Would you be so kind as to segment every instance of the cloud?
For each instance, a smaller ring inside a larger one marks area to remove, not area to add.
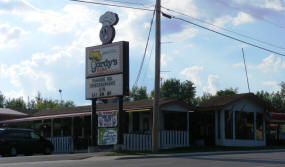
[[[24,36],[27,32],[22,29],[23,28],[17,27],[13,27],[7,24],[0,24],[0,49],[3,48],[10,48],[16,46],[17,41]]]
[[[254,20],[250,15],[244,12],[239,12],[236,17],[234,17],[227,15],[217,18],[214,21],[214,25],[221,27],[223,27],[227,24],[230,23],[234,25],[235,26],[236,26],[247,23],[253,22]]]
[[[26,96],[23,89],[21,89],[17,90],[5,91],[5,90],[2,92],[5,96],[6,97],[9,99],[10,98],[16,98],[23,97],[24,100],[27,100],[25,98]]]
[[[233,64],[233,67],[244,67],[244,65],[241,61],[240,63]]]
[[[23,17],[25,22],[31,22],[40,23],[40,26],[38,30],[44,32],[52,34],[56,34],[70,32],[74,32],[81,29],[81,28],[92,25],[96,28],[96,20],[98,20],[99,14],[93,10],[90,10],[86,7],[82,5],[73,4],[69,4],[64,7],[61,11],[57,12],[49,10],[35,10],[24,13]]]
[[[0,0],[0,15],[1,13],[8,14],[10,13],[15,14],[20,14],[24,12],[35,10],[37,10],[34,7],[27,2],[23,0]]]
[[[194,66],[186,68],[180,72],[180,76],[181,75],[192,81],[196,86],[201,86],[202,84],[201,80],[200,79],[200,74],[199,76],[200,72],[204,69],[202,66]]]
[[[7,79],[9,80],[13,87],[17,88],[28,87],[26,86],[37,85],[44,85],[46,90],[49,91],[54,91],[56,90],[54,86],[53,79],[51,75],[47,74],[47,72],[41,71],[40,68],[37,68],[39,63],[31,61],[22,61],[21,63],[8,66],[4,64],[0,64],[0,78]],[[27,83],[24,86],[23,83]]]
[[[227,23],[232,22],[233,18],[231,16],[227,15],[225,16],[223,16],[215,19],[214,21],[214,25],[221,27],[224,27]]]
[[[162,67],[166,67],[168,63],[168,62],[173,61],[173,58],[169,56],[168,56],[165,54],[161,54],[161,65]]]
[[[215,94],[217,90],[217,88],[219,85],[219,76],[217,75],[210,74],[208,77],[208,86],[204,87],[203,90],[205,92],[207,92],[211,94]]]
[[[185,26],[183,30],[180,32],[176,32],[162,37],[162,41],[175,41],[179,40],[180,42],[183,41],[187,40],[191,38],[193,38],[198,34],[198,30],[193,28],[194,27],[189,26]]]
[[[282,4],[284,4],[284,2],[282,3],[282,1],[280,0],[234,0],[240,4],[247,4],[258,7],[263,8],[270,9],[278,11],[284,11],[285,9],[283,5]]]
[[[275,58],[274,54],[271,54],[271,55],[263,59],[261,64],[257,65],[256,68],[257,69],[262,70],[264,72],[279,72],[279,71],[282,66],[281,58],[279,57]]]
[[[202,14],[197,7],[193,0],[189,0],[185,1],[187,0],[179,1],[179,2],[176,0],[163,0],[162,2],[162,6],[168,8],[179,11],[185,13],[194,17],[198,17],[199,16]]]
[[[233,19],[233,25],[235,26],[246,23],[252,22],[255,20],[248,14],[243,12],[239,12],[237,17]]]
[[[272,88],[274,88],[272,89],[276,92],[280,90],[280,85],[275,81],[266,81],[262,83],[264,84],[262,85],[268,86]]]

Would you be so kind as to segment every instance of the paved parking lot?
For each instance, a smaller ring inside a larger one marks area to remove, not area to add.
[[[159,166],[168,167],[235,167],[285,167],[285,152],[254,152],[256,153],[238,154],[231,154],[209,155],[197,155],[185,156],[187,155],[179,156],[170,155],[140,156],[123,156],[117,157],[103,156],[99,154],[93,153],[77,154],[57,155],[39,156],[32,156],[28,157],[24,156],[3,158],[0,158],[0,167],[18,167],[38,167],[36,166],[45,167],[62,167],[60,166],[69,167],[108,167],[112,166],[125,167],[143,167],[147,166],[152,167],[161,167]]]

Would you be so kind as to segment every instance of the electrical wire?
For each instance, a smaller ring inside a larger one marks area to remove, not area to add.
[[[106,1],[109,2],[107,1],[112,2],[119,3],[133,5],[139,5],[145,7],[153,7],[153,5],[149,6],[144,5],[146,4],[133,2],[126,1],[112,0],[104,0],[102,1]]]
[[[223,36],[234,40],[251,46],[258,48],[265,51],[273,53],[278,55],[283,56],[285,57],[285,54],[277,52],[278,51],[273,51],[273,50],[262,47],[255,44],[253,44],[249,42],[239,39],[235,37],[233,37],[229,35],[216,31],[206,27],[200,25],[184,19],[182,18],[177,17],[172,15],[168,15],[172,18],[188,23],[207,30]]]
[[[153,43],[150,54],[149,58],[146,65],[146,70],[143,76],[143,83],[145,79],[148,72],[150,61],[151,59],[154,46],[154,43]]]
[[[197,21],[213,26],[223,30],[240,36],[245,38],[250,39],[263,44],[273,47],[280,49],[281,49],[285,50],[285,48],[274,44],[272,44],[268,42],[257,39],[250,36],[239,33],[229,29],[224,28],[208,22],[194,17],[178,11],[161,6],[164,9],[168,11],[174,12],[174,13],[182,15],[190,18]]]
[[[137,85],[138,81],[139,81],[143,66],[145,58],[148,45],[151,32],[154,18],[155,14],[155,10],[153,10],[153,15],[151,21],[149,30],[146,44],[144,51],[144,53],[143,58],[141,62],[140,67],[135,83],[134,83],[133,87],[134,89]]]
[[[149,11],[153,11],[155,10],[144,8],[135,7],[120,5],[110,4],[106,3],[94,2],[90,1],[78,0],[69,0],[72,1],[86,3],[95,4],[97,5],[110,6],[124,8],[134,9],[139,10]]]

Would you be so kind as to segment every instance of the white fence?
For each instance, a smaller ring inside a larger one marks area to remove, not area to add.
[[[189,133],[186,131],[160,131],[158,137],[158,147],[161,149],[167,149],[181,147],[188,147],[189,145]],[[152,148],[152,138],[151,134],[124,134],[124,147],[126,150],[133,151],[150,151]]]
[[[74,152],[74,145],[73,138],[69,136],[67,137],[52,137],[46,138],[52,143],[54,147],[54,153],[70,153]]]

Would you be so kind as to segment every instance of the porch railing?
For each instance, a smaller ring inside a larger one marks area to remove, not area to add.
[[[51,141],[52,145],[53,143],[54,149],[54,153],[70,153],[74,152],[74,145],[73,138],[69,136],[65,137],[53,137],[45,138],[50,141]]]
[[[181,147],[188,147],[189,145],[189,135],[187,131],[160,131],[158,137],[158,147],[161,149],[167,149]],[[152,148],[152,138],[151,134],[137,134],[134,133],[130,134],[124,134],[124,147],[126,150],[133,151],[150,151]]]

